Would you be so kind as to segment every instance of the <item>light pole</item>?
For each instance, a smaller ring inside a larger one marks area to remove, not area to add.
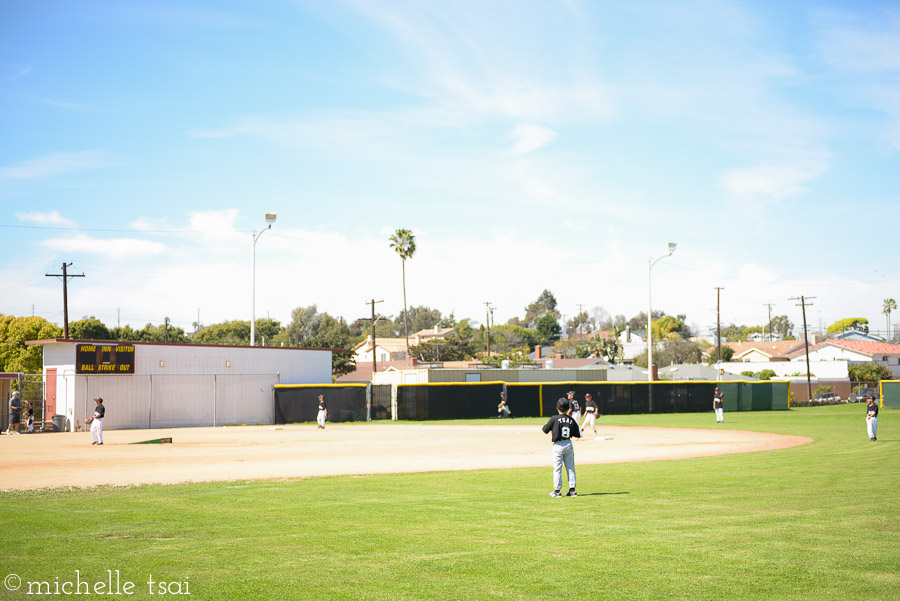
[[[259,232],[253,231],[252,234],[253,241],[252,260],[252,297],[251,320],[250,346],[255,346],[255,246],[260,236],[266,231],[272,227],[276,220],[277,215],[274,213],[266,213],[265,217],[268,227]]]
[[[652,287],[652,282],[651,275],[653,266],[661,260],[672,255],[676,248],[677,244],[670,242],[668,245],[668,254],[655,259],[649,258],[648,263],[648,313],[647,317],[648,321],[647,339],[648,343],[648,382],[652,382],[653,378],[652,367],[653,363],[652,358],[652,297],[651,291]],[[652,400],[650,409],[652,410]]]

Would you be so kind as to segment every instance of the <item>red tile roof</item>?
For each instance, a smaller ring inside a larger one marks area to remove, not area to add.
[[[896,345],[887,343],[870,341],[831,339],[823,342],[813,347],[811,345],[811,350],[816,350],[828,345],[831,345],[839,347],[869,355],[900,355],[900,345]],[[790,354],[795,356],[803,350],[802,349]]]

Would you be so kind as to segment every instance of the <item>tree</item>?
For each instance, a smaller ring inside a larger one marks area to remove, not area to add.
[[[356,367],[355,356],[350,351],[352,345],[349,326],[344,323],[343,319],[337,319],[326,313],[318,313],[316,304],[305,307],[297,307],[292,310],[292,319],[282,334],[291,346],[321,348],[332,348],[332,374],[337,376],[352,372]]]
[[[537,336],[540,344],[548,344],[559,340],[561,332],[561,328],[554,313],[547,313],[538,319],[536,329]]]
[[[776,376],[776,372],[770,369],[764,369],[759,372],[757,377],[761,380],[767,381],[772,379],[771,378]]]
[[[522,365],[527,365],[532,363],[531,359],[528,358],[526,354],[517,352],[515,353],[505,353],[493,355],[489,357],[485,354],[479,354],[478,357],[483,364],[498,368],[502,367],[503,361],[508,361],[510,367],[516,367]]]
[[[647,327],[647,314],[642,311],[627,321],[627,325],[631,328],[632,331],[646,331]],[[660,310],[653,310],[653,321],[660,319],[665,316],[665,312]]]
[[[398,327],[405,322],[410,324],[410,331],[414,333],[426,329],[432,329],[436,325],[440,326],[442,319],[441,312],[437,309],[432,309],[426,306],[421,306],[417,307],[410,307],[408,311],[404,310],[398,317],[396,322]]]
[[[524,308],[526,312],[523,322],[525,327],[536,328],[538,320],[546,315],[552,315],[556,320],[560,315],[557,310],[557,301],[551,291],[544,289],[536,300]]]
[[[734,354],[734,350],[730,347],[726,346],[721,346],[722,354],[722,362],[729,362],[732,358]],[[715,348],[710,355],[709,364],[712,365],[718,362],[719,358],[718,352],[718,348]]]
[[[34,340],[56,339],[62,336],[62,329],[40,317],[16,317],[4,315],[0,315],[0,372],[20,372],[30,374],[42,374],[43,364],[42,346],[36,345],[26,345],[25,341]]]
[[[69,329],[70,337],[74,339],[93,340],[109,340],[112,338],[110,330],[99,320],[92,316],[86,317],[81,320],[69,323]]]
[[[580,338],[584,334],[588,334],[594,331],[593,322],[591,318],[586,311],[582,311],[570,320],[567,321],[567,336]]]
[[[865,363],[848,366],[849,377],[852,382],[867,382],[876,383],[882,380],[888,380],[894,378],[891,372],[886,366],[876,363],[869,362]]]
[[[653,339],[660,341],[665,339],[680,338],[680,333],[684,328],[684,324],[683,320],[676,317],[666,315],[652,322],[651,326],[653,330]]]
[[[868,320],[865,318],[853,317],[842,319],[827,327],[827,334],[835,334],[843,332],[847,330],[856,330],[865,333],[869,333]]]
[[[165,322],[157,326],[147,323],[141,330],[131,330],[130,335],[127,339],[138,342],[165,342],[167,339],[169,343],[188,343],[190,340],[182,328],[173,326],[169,323],[168,328]],[[123,340],[127,338],[122,338],[116,337],[116,339]]]
[[[249,320],[235,320],[207,326],[195,334],[193,342],[200,344],[239,345],[249,345],[250,337],[250,324]]]
[[[891,340],[891,325],[890,318],[891,312],[897,309],[897,305],[896,301],[892,298],[888,298],[883,300],[883,312],[886,316],[887,322],[887,331],[886,336],[887,340]]]
[[[405,279],[405,261],[413,256],[416,250],[416,246],[415,237],[410,230],[402,229],[398,229],[390,238],[390,246],[400,256],[402,263],[403,296],[404,300],[404,317],[407,311],[407,305]],[[407,353],[409,348],[409,329],[408,320],[404,318],[404,331],[406,339]]]
[[[786,315],[780,315],[772,318],[768,325],[768,331],[777,333],[781,335],[783,339],[788,340],[794,339],[792,334],[794,325]]]

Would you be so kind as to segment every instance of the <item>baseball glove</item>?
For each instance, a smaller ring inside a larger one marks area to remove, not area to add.
[[[89,417],[84,420],[84,424],[91,424],[94,418],[93,417]]]

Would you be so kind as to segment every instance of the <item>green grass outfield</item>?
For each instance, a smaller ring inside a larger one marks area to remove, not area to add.
[[[786,450],[696,459],[578,467],[580,498],[549,499],[551,486],[550,441],[546,443],[547,468],[369,476],[10,493],[0,494],[0,599],[160,599],[158,581],[178,582],[191,600],[290,599],[464,600],[477,599],[589,600],[700,599],[717,600],[900,600],[900,412],[883,409],[878,442],[870,443],[864,429],[863,404],[775,412],[726,414],[726,428],[811,436],[817,442]],[[120,580],[136,583],[131,595],[26,595],[28,581],[67,582],[77,578],[92,585],[109,580],[105,570],[119,570]],[[604,417],[600,423],[621,426],[717,427],[712,413]],[[11,573],[24,581],[18,592],[8,592]],[[516,419],[516,425],[541,424],[543,419]],[[152,574],[155,591],[149,596],[147,581]]]

